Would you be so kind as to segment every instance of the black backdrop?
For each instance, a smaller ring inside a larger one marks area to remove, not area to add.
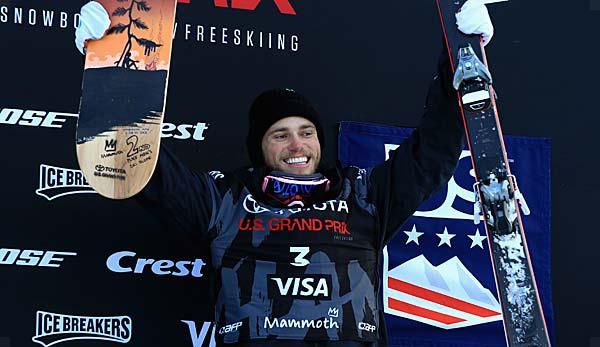
[[[194,321],[198,329],[213,316],[206,294],[212,277],[207,264],[202,270],[203,277],[156,275],[147,266],[142,273],[117,273],[107,270],[106,259],[118,251],[136,252],[135,258],[126,258],[120,264],[135,266],[135,259],[190,261],[201,259],[210,264],[207,248],[195,235],[182,234],[158,224],[156,217],[148,214],[133,201],[113,202],[70,185],[47,189],[57,171],[41,165],[77,170],[74,140],[83,62],[73,43],[75,15],[84,1],[0,0],[1,75],[0,104],[0,146],[3,150],[0,240],[0,315],[0,345],[33,346],[37,310],[85,316],[130,316],[135,332],[130,343],[136,346],[191,346],[189,326],[181,320]],[[187,4],[179,3],[166,120],[175,125],[197,125],[196,138],[174,130],[163,139],[189,165],[198,170],[229,169],[247,162],[243,140],[247,109],[253,97],[266,88],[289,85],[311,98],[326,119],[327,159],[335,160],[336,123],[341,120],[363,120],[414,127],[421,113],[426,88],[441,49],[441,35],[433,1],[390,2],[291,0],[297,15],[281,15],[272,0],[263,0],[255,11],[216,7],[211,0],[192,0]],[[600,236],[595,231],[597,208],[593,202],[600,192],[594,142],[599,121],[595,110],[600,13],[594,1],[536,2],[514,0],[489,6],[497,32],[488,50],[506,134],[551,137],[553,145],[553,282],[557,346],[586,346],[600,342],[600,327],[596,313],[600,310],[598,269]],[[286,36],[285,50],[257,46],[259,33]],[[50,267],[28,258],[26,250],[73,252],[77,255],[44,254],[60,267]],[[249,29],[254,31],[253,46],[235,44],[231,33],[240,28],[243,42]],[[21,111],[33,110],[53,127],[34,126]],[[204,26],[204,42],[196,40],[197,25]],[[228,44],[220,43],[222,28],[228,28]],[[44,25],[44,16],[53,15],[53,25]],[[210,42],[210,26],[215,26],[215,43]],[[40,183],[41,172],[50,180]],[[84,345],[98,346],[102,343],[91,341]],[[21,21],[14,13],[22,11]],[[296,36],[298,48],[292,48]]]

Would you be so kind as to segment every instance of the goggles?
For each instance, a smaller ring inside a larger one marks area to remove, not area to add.
[[[291,207],[302,207],[316,200],[330,189],[330,180],[320,174],[308,175],[296,175],[279,172],[273,172],[264,177],[262,187],[263,192],[286,206]]]

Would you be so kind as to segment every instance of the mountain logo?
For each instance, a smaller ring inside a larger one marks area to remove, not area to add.
[[[385,250],[384,271],[384,304],[386,313],[417,321],[444,329],[454,329],[502,320],[501,306],[491,291],[484,287],[480,283],[462,263],[458,257],[454,257],[436,266],[432,265],[424,255],[420,255],[407,261],[388,271],[387,260],[387,250]]]

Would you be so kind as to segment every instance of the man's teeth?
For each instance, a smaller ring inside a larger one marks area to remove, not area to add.
[[[308,159],[307,157],[296,157],[292,158],[289,158],[284,161],[289,164],[305,163],[309,160]]]

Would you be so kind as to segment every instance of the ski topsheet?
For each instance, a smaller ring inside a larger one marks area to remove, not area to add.
[[[101,195],[115,199],[127,198],[139,192],[147,184],[156,166],[159,150],[161,129],[165,107],[176,5],[176,0],[98,0],[110,14],[111,26],[102,40],[88,42],[83,79],[76,145],[79,165],[88,182]]]
[[[529,214],[528,207],[518,190],[516,178],[511,174],[501,131],[492,83],[492,77],[487,66],[481,38],[477,35],[465,35],[457,29],[455,15],[467,0],[436,0],[454,76],[453,85],[458,92],[458,97],[476,177],[474,187],[476,198],[474,215],[476,224],[480,222],[481,214],[486,228],[499,299],[501,303],[506,341],[509,346],[534,346],[539,347],[550,346],[550,342],[527,246],[519,206],[525,214]]]

